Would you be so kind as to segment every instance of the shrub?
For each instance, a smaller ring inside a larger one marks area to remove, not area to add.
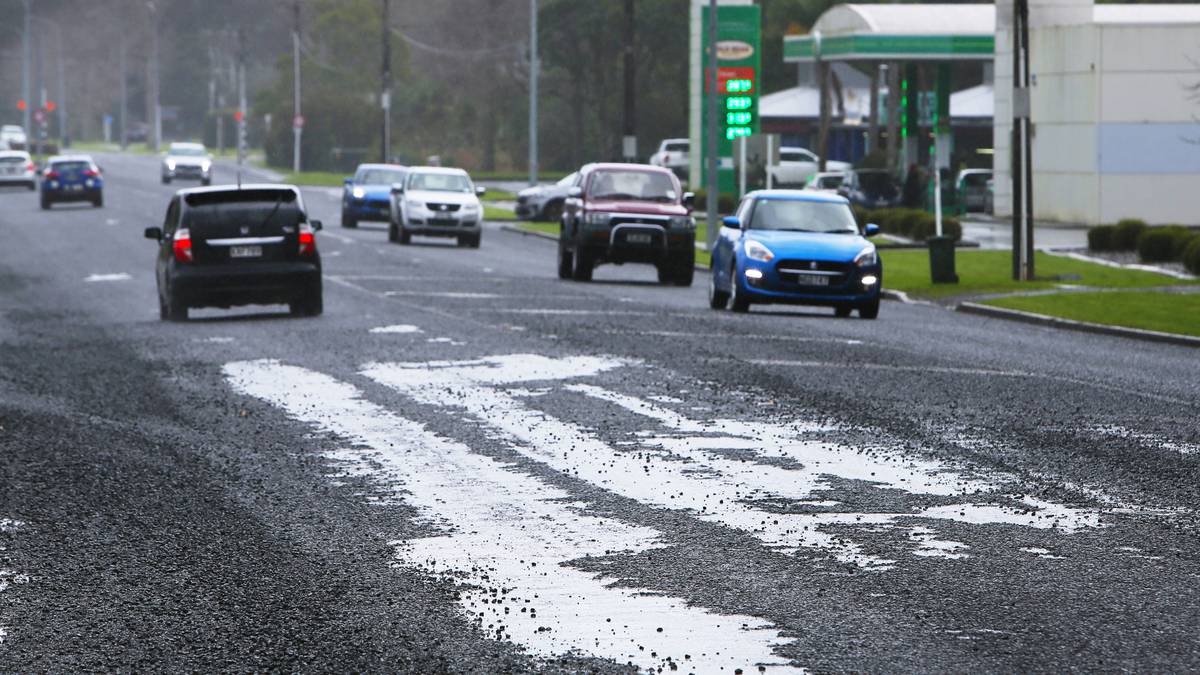
[[[738,201],[733,193],[721,193],[718,197],[718,213],[725,215],[732,215],[736,210],[738,205]],[[707,191],[703,187],[695,191],[694,211],[702,213],[707,209]]]
[[[1190,273],[1200,276],[1200,236],[1193,237],[1184,251],[1182,258],[1185,267]]]
[[[1122,219],[1116,224],[1112,237],[1112,251],[1133,251],[1138,249],[1138,240],[1147,227],[1146,222],[1136,219]]]
[[[1137,249],[1140,259],[1146,262],[1167,262],[1180,260],[1190,241],[1197,237],[1197,233],[1185,227],[1176,225],[1163,227],[1147,228],[1137,240]]]
[[[1087,233],[1088,247],[1090,251],[1101,252],[1116,250],[1114,244],[1114,237],[1117,226],[1111,225],[1101,225],[1089,228]]]
[[[894,208],[892,209],[882,209],[869,212],[866,217],[868,222],[877,224],[883,232],[910,238],[916,241],[923,241],[936,234],[936,219],[934,215],[919,209]],[[957,240],[963,235],[960,220],[943,215],[943,233]]]

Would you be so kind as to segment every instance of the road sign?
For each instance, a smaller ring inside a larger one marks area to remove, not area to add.
[[[301,115],[296,115],[293,120],[293,129],[303,129],[305,122],[305,118]]]
[[[46,122],[46,116],[45,111],[41,109],[34,111],[34,118],[37,123],[42,124]]]
[[[758,76],[761,69],[761,9],[755,5],[719,5],[716,47],[717,57],[716,89],[717,103],[719,186],[720,192],[732,192],[736,189],[733,167],[734,140],[759,133],[758,101],[759,97]],[[701,147],[701,152],[696,154],[699,164],[699,171],[693,173],[693,185],[706,185],[704,173],[707,169],[707,134],[702,131],[700,139],[693,139],[693,147]],[[715,94],[708,90],[708,67],[701,65],[703,77],[700,130],[705,129],[708,112],[707,96]],[[708,37],[706,30],[700,32],[700,53],[707,64]],[[700,26],[708,26],[708,7],[703,7]]]

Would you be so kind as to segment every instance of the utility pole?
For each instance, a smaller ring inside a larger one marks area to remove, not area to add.
[[[709,252],[713,250],[721,225],[718,221],[719,192],[718,169],[718,127],[717,122],[718,108],[717,104],[718,94],[717,63],[718,9],[717,0],[709,0],[707,72],[707,85],[706,89],[708,93],[706,129],[707,141],[706,173],[707,193],[707,243]]]
[[[31,31],[31,0],[24,0],[23,52],[22,93],[24,103],[23,118],[23,127],[27,136],[27,146],[29,145],[28,140],[32,138],[33,132],[31,128],[31,109],[33,104],[31,89],[31,64],[32,60]]]
[[[293,44],[294,111],[293,128],[294,137],[293,160],[293,172],[297,173],[301,172],[301,140],[302,134],[301,83],[300,45],[301,17],[300,0],[294,0],[293,6],[294,14],[294,28],[292,36]]]
[[[635,32],[635,13],[634,0],[624,0],[624,41],[623,52],[624,80],[624,123],[623,156],[625,160],[631,162],[636,161],[637,149],[636,122],[635,113],[635,87],[636,69],[634,36]]]
[[[67,114],[64,57],[64,48],[61,29],[57,23],[50,23],[55,30],[57,46],[57,60],[58,96],[57,107],[59,122],[59,129],[60,143],[63,148],[70,147],[70,137],[67,124]]]
[[[1031,104],[1028,25],[1029,17],[1028,0],[1015,0],[1013,4],[1013,86],[1012,99],[1013,121],[1010,145],[1012,160],[1010,173],[1013,187],[1013,280],[1031,281],[1035,276],[1034,262],[1032,176],[1030,125]]]
[[[242,172],[247,152],[247,135],[245,73],[245,33],[240,27],[237,33],[238,46],[237,53],[237,79],[238,111],[236,116],[237,122],[237,182],[240,189],[242,178]]]
[[[159,31],[157,6],[154,0],[149,0],[146,5],[151,15],[150,27],[151,39],[151,69],[149,85],[152,91],[152,103],[150,124],[153,137],[153,151],[157,153],[160,149],[162,136],[161,109],[159,91],[160,84],[159,71]]]
[[[382,129],[382,162],[387,163],[390,157],[391,139],[390,109],[391,97],[390,40],[389,0],[382,0],[383,25],[382,40],[381,89],[381,105],[383,114]]]
[[[529,147],[528,154],[529,176],[529,185],[535,185],[538,181],[538,88],[540,72],[540,63],[538,45],[538,0],[530,0],[530,47],[529,62],[530,66],[529,109]]]
[[[120,122],[120,135],[119,146],[123,151],[127,145],[127,85],[128,79],[126,55],[127,48],[124,35],[122,33],[119,49],[119,67],[121,75],[120,90],[120,104],[119,108]]]

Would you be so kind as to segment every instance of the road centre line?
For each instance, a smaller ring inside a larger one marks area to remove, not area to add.
[[[851,345],[862,345],[865,341],[848,338],[813,337],[771,334],[721,333],[710,332],[706,333],[698,332],[655,330],[604,330],[599,332],[604,334],[667,337],[714,338],[726,339],[735,338],[742,339],[818,343],[829,343]],[[658,317],[658,313],[648,313]]]
[[[570,494],[507,464],[471,451],[467,446],[438,435],[365,399],[358,388],[317,372],[268,360],[227,363],[222,371],[235,390],[279,406],[291,416],[354,444],[331,455],[346,473],[368,477],[392,493],[393,498],[416,507],[424,518],[451,531],[444,535],[393,543],[397,561],[457,583],[462,607],[490,635],[523,644],[535,655],[549,657],[577,653],[631,663],[646,671],[671,667],[689,653],[688,668],[709,672],[770,664],[774,673],[787,662],[771,652],[785,641],[767,622],[753,617],[716,614],[644,589],[617,587],[611,579],[565,565],[571,560],[626,551],[636,553],[664,546],[655,530],[582,513]]]

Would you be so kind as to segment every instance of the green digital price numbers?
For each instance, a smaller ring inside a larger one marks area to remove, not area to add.
[[[745,126],[733,126],[727,128],[725,135],[727,140],[731,140],[742,137],[747,137],[751,136],[753,132],[752,128]]]
[[[738,111],[751,109],[753,105],[753,101],[752,97],[746,96],[734,96],[726,98],[726,110],[731,111]]]
[[[730,126],[736,126],[749,125],[753,120],[753,113],[746,111],[740,112],[728,112],[726,115],[726,123]]]
[[[726,92],[730,94],[745,93],[751,92],[754,87],[754,79],[744,78],[739,79],[731,79],[726,81]]]

